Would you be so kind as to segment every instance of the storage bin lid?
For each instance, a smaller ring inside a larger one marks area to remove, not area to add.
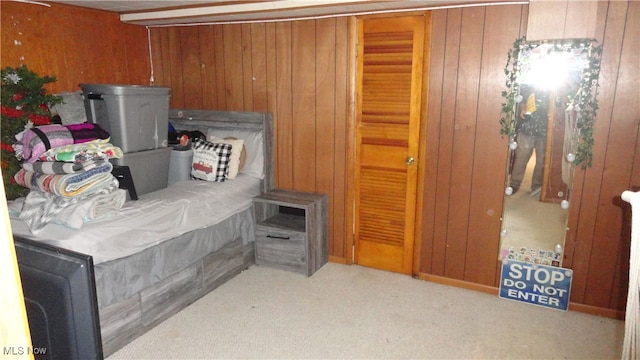
[[[148,86],[138,85],[101,84],[80,84],[83,93],[103,94],[114,95],[169,95],[171,89],[167,87]]]

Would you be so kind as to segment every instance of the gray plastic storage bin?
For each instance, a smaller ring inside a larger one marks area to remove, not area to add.
[[[168,132],[168,116],[170,92],[170,88],[136,85],[81,84],[88,122],[96,123],[111,134],[111,143],[119,147],[126,153],[159,148],[168,146],[167,136]]]
[[[169,170],[168,183],[169,185],[173,184],[178,181],[186,180],[190,180],[191,176],[190,177],[192,163],[193,159],[193,150],[189,149],[187,150],[172,150],[170,158]]]
[[[169,147],[130,153],[125,153],[122,158],[109,160],[115,165],[128,166],[132,176],[137,195],[141,195],[158,190],[166,188],[168,183],[168,179],[170,155],[173,149]]]

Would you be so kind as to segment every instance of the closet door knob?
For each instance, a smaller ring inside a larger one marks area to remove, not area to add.
[[[410,156],[406,158],[406,164],[408,165],[412,165],[415,161],[416,160],[412,157]]]

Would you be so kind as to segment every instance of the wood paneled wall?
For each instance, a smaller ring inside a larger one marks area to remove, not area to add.
[[[563,265],[573,269],[574,273],[571,296],[571,301],[596,307],[624,310],[626,304],[630,249],[630,209],[628,204],[620,199],[620,194],[626,190],[640,190],[640,93],[639,89],[640,79],[640,2],[634,1],[599,2],[601,16],[598,20],[598,40],[603,46],[602,64],[599,85],[599,108],[594,130],[593,167],[577,173],[572,198],[565,248],[568,255]]]
[[[346,164],[348,91],[348,52],[349,30],[347,17],[318,20],[251,24],[153,28],[151,32],[152,48],[156,84],[172,87],[171,107],[182,108],[269,112],[274,114],[276,185],[281,188],[329,194],[329,251],[334,260],[342,261],[346,253]]]
[[[354,56],[350,51],[350,18],[255,24],[151,28],[151,38],[155,84],[172,87],[172,107],[246,111],[271,111],[275,120],[277,185],[283,188],[329,193],[330,205],[330,252],[333,261],[349,262],[347,247],[351,245],[351,233],[347,227],[347,144],[350,101],[350,67]],[[500,106],[507,52],[516,38],[526,33],[527,5],[509,5],[433,11],[429,54],[428,93],[424,100],[426,141],[424,151],[425,177],[419,274],[491,288],[498,285],[499,269],[497,258],[506,160],[506,140],[499,137]],[[600,3],[598,29],[604,48],[599,94],[600,106],[595,132],[594,167],[577,173],[570,211],[565,264],[574,270],[571,302],[598,309],[624,310],[628,275],[630,210],[618,198],[623,191],[640,185],[640,101],[637,89],[638,75],[639,2],[612,1]],[[51,92],[76,91],[80,82],[149,84],[150,71],[146,28],[121,24],[115,14],[54,4],[51,8],[1,1],[2,39],[1,67],[25,64],[38,73],[58,76]]]
[[[499,94],[503,86],[506,51],[514,39],[526,33],[527,7],[515,7],[434,11],[429,96],[427,110],[427,156],[427,172],[436,175],[426,179],[424,205],[421,271],[431,275],[483,285],[498,286],[500,268],[495,256],[498,243],[505,158],[504,141],[498,149],[490,143],[497,141],[499,112],[495,112],[501,101]],[[595,140],[593,168],[577,171],[569,214],[565,266],[574,270],[571,298],[582,310],[600,313],[597,309],[611,309],[606,315],[619,316],[625,307],[627,289],[630,236],[630,208],[619,197],[624,190],[640,188],[640,95],[638,91],[639,75],[640,2],[602,1],[598,3],[598,40],[603,46],[602,66],[598,99],[600,103],[594,135]],[[475,48],[478,42],[482,44],[480,53]]]
[[[432,18],[432,40],[430,52],[429,92],[426,114],[426,174],[423,204],[421,259],[420,271],[426,274],[491,286],[497,285],[499,244],[507,155],[507,139],[501,139],[499,122],[505,75],[506,55],[513,43],[523,32],[527,20],[526,6],[496,6],[435,11]]]
[[[47,85],[47,90],[53,94],[80,90],[79,83],[107,83],[148,85],[149,81],[149,63],[147,33],[145,27],[122,24],[117,14],[110,12],[77,8],[53,3],[51,7],[7,1],[1,1],[0,5],[1,37],[1,63],[3,68],[8,66],[15,67],[24,64],[31,70],[42,76],[47,75],[56,77],[58,81]]]

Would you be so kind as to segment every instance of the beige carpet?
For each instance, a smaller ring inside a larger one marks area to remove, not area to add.
[[[361,267],[329,263],[309,278],[296,274],[259,266],[252,267],[112,355],[109,360],[124,359],[376,359],[620,359],[625,322],[571,311],[565,312],[502,299],[491,295],[427,282],[402,275]]]

